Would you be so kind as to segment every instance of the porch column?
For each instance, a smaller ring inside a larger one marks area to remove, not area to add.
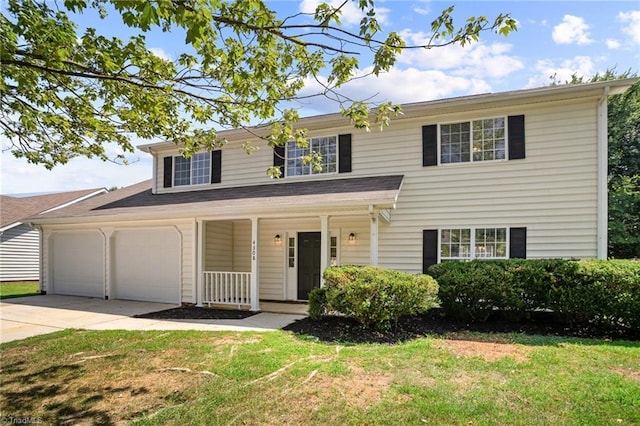
[[[329,266],[329,240],[330,236],[329,231],[329,216],[320,216],[321,226],[321,240],[320,263],[320,286],[323,287],[324,285],[323,273],[325,269]]]
[[[259,311],[259,254],[258,250],[259,244],[259,218],[253,216],[251,219],[251,283],[250,287],[251,301],[250,311]]]
[[[197,220],[195,226],[195,232],[197,241],[196,254],[196,302],[196,306],[201,307],[203,306],[204,287],[203,279],[205,252],[204,251],[204,229],[205,225],[202,220]]]
[[[112,251],[111,245],[112,243],[112,237],[115,231],[116,230],[110,227],[108,228],[99,228],[99,231],[102,235],[104,239],[104,248],[105,252],[104,260],[105,258],[104,269],[105,267],[104,276],[104,282],[103,284],[104,288],[104,295],[107,300],[112,299],[113,265],[112,266],[113,260],[111,255]]]
[[[378,265],[378,229],[379,215],[376,211],[375,213],[370,213],[370,263],[373,267]]]

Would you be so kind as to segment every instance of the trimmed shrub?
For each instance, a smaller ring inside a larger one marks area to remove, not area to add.
[[[308,305],[308,311],[309,317],[313,320],[319,320],[327,314],[327,307],[326,290],[323,288],[317,288],[312,290],[309,294]]]
[[[396,322],[401,316],[422,313],[437,305],[438,284],[432,277],[425,275],[416,275],[370,266],[343,266],[327,268],[324,273],[326,297],[326,310],[334,311],[355,319],[368,328],[386,329]]]
[[[547,307],[554,311],[559,320],[565,322],[583,321],[592,320],[599,323],[612,326],[622,325],[640,329],[640,262],[624,260],[587,260],[583,261],[566,261],[557,272],[558,282],[550,289]]]
[[[510,318],[519,318],[535,310],[552,310],[559,321],[570,322],[592,321],[602,324],[640,328],[640,262],[620,260],[595,260],[581,261],[556,259],[526,260],[515,259],[509,260],[458,262],[447,262],[432,266],[428,272],[439,282],[441,305],[446,314],[455,317],[479,321],[485,320],[497,310]]]

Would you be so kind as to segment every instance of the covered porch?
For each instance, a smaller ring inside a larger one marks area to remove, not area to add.
[[[344,179],[355,192],[334,194],[330,197],[314,194],[291,195],[264,199],[259,206],[253,204],[244,211],[254,211],[255,215],[203,216],[196,218],[196,298],[198,306],[215,306],[260,311],[261,303],[280,302],[305,302],[311,289],[322,286],[322,271],[330,266],[348,264],[377,265],[379,252],[379,228],[391,222],[390,210],[394,207],[401,179],[396,179],[394,191],[384,191],[384,197],[371,198],[371,192],[355,191],[353,185],[362,183],[362,178]],[[313,182],[299,182],[298,187],[303,188]],[[277,184],[272,187],[290,187],[294,184]],[[324,181],[329,187],[333,181]],[[238,200],[246,202],[253,199]]]

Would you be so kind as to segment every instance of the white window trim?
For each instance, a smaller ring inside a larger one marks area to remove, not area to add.
[[[335,134],[330,135],[324,135],[309,137],[307,139],[310,148],[312,139],[319,139],[332,137],[335,138],[336,152],[336,167],[334,172],[330,172],[312,173],[300,175],[288,175],[288,171],[287,162],[289,158],[288,153],[288,147],[290,143],[295,143],[295,141],[289,141],[285,144],[284,167],[284,178],[290,179],[314,177],[331,175],[338,174],[339,166],[339,135]]]
[[[202,187],[206,185],[211,185],[211,168],[212,156],[210,151],[209,154],[209,161],[208,178],[208,182],[197,184],[192,183],[180,185],[176,184],[176,176],[177,158],[185,158],[179,155],[173,157],[172,174],[173,183],[173,187],[179,188],[182,187]],[[189,160],[190,168],[190,182],[192,182],[193,176],[193,156],[187,160]],[[207,150],[202,152],[194,153],[194,155],[199,154],[207,154]]]
[[[499,115],[495,116],[479,118],[453,120],[445,122],[441,122],[437,124],[437,157],[438,165],[455,167],[456,166],[472,164],[495,163],[508,161],[509,157],[509,142],[508,115]],[[473,140],[471,136],[470,141],[470,161],[466,162],[444,163],[441,160],[441,126],[444,125],[461,123],[466,122],[470,122],[470,132],[472,133],[473,129],[472,125],[473,121],[495,119],[498,118],[504,118],[505,122],[505,159],[483,160],[473,160]]]
[[[469,261],[478,259],[481,260],[498,260],[509,259],[510,247],[510,227],[502,225],[471,226],[463,226],[453,225],[451,226],[443,226],[438,228],[438,263],[441,263],[443,260],[448,261]],[[501,228],[505,229],[506,235],[506,242],[505,257],[475,257],[475,231],[478,229],[499,229]],[[442,230],[450,230],[453,229],[470,229],[470,257],[448,257],[443,259],[441,255],[441,246],[442,248],[441,233]]]

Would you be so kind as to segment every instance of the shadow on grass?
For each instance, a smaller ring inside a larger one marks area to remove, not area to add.
[[[640,331],[623,328],[606,328],[589,323],[562,324],[553,320],[550,315],[538,315],[534,318],[517,321],[512,321],[496,318],[481,322],[463,321],[445,317],[437,308],[422,315],[402,317],[396,325],[387,330],[372,330],[364,327],[353,319],[336,316],[331,316],[315,321],[306,317],[287,326],[283,330],[290,331],[304,339],[310,339],[328,343],[352,344],[371,343],[395,344],[423,337],[443,337],[449,339],[519,343],[532,346],[543,345],[557,345],[567,342],[589,345],[614,345],[640,348]]]
[[[26,297],[37,296],[42,295],[41,293],[37,292],[22,292],[24,293],[19,293],[3,295],[0,295],[0,300],[15,298]]]
[[[5,414],[16,416],[21,416],[27,413],[41,412],[41,418],[45,424],[75,424],[112,425],[116,423],[109,412],[98,408],[98,404],[113,395],[119,396],[128,394],[135,395],[149,392],[145,387],[134,389],[129,386],[90,388],[91,387],[68,388],[67,384],[83,379],[84,371],[80,365],[72,364],[64,364],[52,366],[36,371],[25,372],[26,367],[25,362],[21,361],[16,363],[3,366],[3,389],[1,399]]]

